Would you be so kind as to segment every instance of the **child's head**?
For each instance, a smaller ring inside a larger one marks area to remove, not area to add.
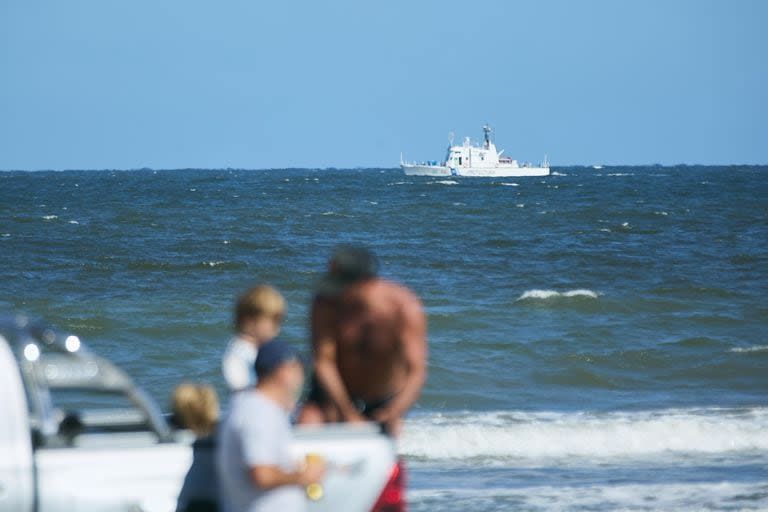
[[[173,418],[178,425],[192,431],[199,436],[204,436],[212,433],[219,416],[219,404],[217,395],[214,389],[209,385],[186,383],[182,383],[174,389],[172,397],[172,404]]]
[[[285,308],[285,302],[281,294],[273,287],[261,284],[252,288],[238,298],[235,309],[235,327],[238,333],[247,335],[260,344],[272,339],[278,334]]]

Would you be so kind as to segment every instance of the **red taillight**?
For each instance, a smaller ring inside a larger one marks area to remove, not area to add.
[[[398,461],[393,467],[388,481],[377,501],[370,512],[405,512],[406,506],[404,498],[405,476],[405,468],[402,461]]]

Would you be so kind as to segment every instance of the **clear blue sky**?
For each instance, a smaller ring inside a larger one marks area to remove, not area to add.
[[[768,163],[768,0],[642,0],[328,1],[55,0],[0,0],[0,169],[60,169],[220,167],[396,167],[401,150],[410,159],[442,159],[449,131],[478,138],[486,121],[496,129],[496,144],[514,158],[536,161],[547,152],[553,165],[584,164]]]

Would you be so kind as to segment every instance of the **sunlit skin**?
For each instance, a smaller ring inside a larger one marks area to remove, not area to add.
[[[398,435],[402,417],[418,397],[426,376],[426,322],[421,302],[410,290],[396,283],[376,278],[371,278],[348,285],[336,298],[317,297],[313,303],[311,319],[314,366],[317,380],[325,390],[330,399],[328,404],[307,404],[298,420],[303,423],[312,423],[341,421],[354,422],[367,421],[353,404],[353,399],[375,402],[386,397],[393,397],[387,405],[373,413],[370,419],[383,423],[391,434]]]
[[[238,335],[243,339],[253,344],[257,347],[270,340],[276,337],[280,331],[281,325],[281,316],[274,316],[261,315],[245,318],[242,323]]]

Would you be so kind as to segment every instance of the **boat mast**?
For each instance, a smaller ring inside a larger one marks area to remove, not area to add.
[[[483,127],[484,135],[484,148],[489,150],[490,146],[490,134],[492,130],[491,129],[488,125],[484,125]]]

